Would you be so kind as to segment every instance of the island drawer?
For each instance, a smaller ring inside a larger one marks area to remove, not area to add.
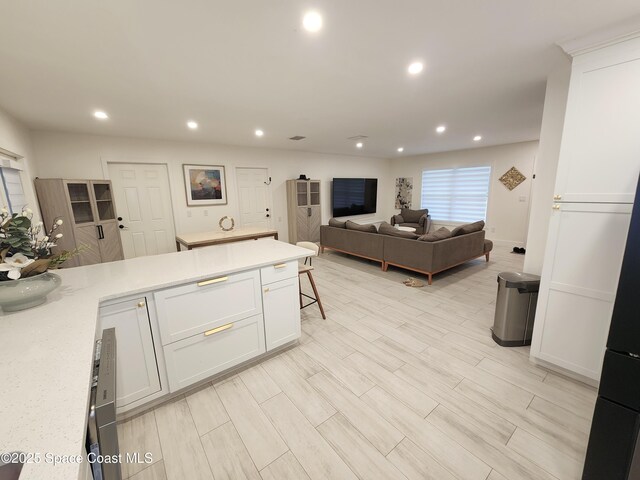
[[[298,277],[298,262],[294,260],[295,261],[283,262],[261,268],[262,285],[265,285],[285,279]]]
[[[261,288],[259,270],[251,271],[208,279],[159,291],[154,294],[162,345],[166,345],[204,332],[217,327],[262,313]]]
[[[203,333],[173,343],[164,347],[164,353],[170,392],[174,392],[228,369],[265,352],[264,327],[263,316],[260,314],[255,316],[238,321],[229,323]]]

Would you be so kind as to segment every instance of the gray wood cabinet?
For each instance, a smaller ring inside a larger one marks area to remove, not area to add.
[[[320,242],[321,209],[320,180],[287,180],[287,186],[288,223],[289,231],[289,242],[294,244],[301,241]]]
[[[55,232],[63,233],[63,237],[56,241],[55,253],[64,250],[69,250],[81,245],[87,246],[85,250],[64,264],[67,267],[94,264],[124,259],[115,211],[111,182],[106,180],[83,180],[41,179],[37,178],[34,183],[44,224],[47,228],[60,216],[65,223]]]

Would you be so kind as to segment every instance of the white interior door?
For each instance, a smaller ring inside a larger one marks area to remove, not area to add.
[[[130,258],[171,252],[175,251],[175,230],[172,210],[170,189],[166,165],[160,164],[139,164],[109,163],[108,167],[115,197],[117,214],[119,220],[121,238],[125,258]]]
[[[268,182],[268,172],[266,168],[249,168],[237,167],[236,174],[239,201],[240,217],[240,222],[241,226],[260,227],[269,228],[271,225],[271,212]]]

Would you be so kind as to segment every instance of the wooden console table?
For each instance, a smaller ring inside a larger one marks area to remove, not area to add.
[[[273,237],[276,241],[278,238],[278,231],[262,228],[248,227],[244,228],[240,227],[228,232],[222,231],[216,231],[193,233],[181,234],[176,236],[176,243],[177,251],[181,251],[181,246],[185,246],[189,251],[194,248],[241,241],[262,238]]]

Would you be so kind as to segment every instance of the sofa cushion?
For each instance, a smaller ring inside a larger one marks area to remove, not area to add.
[[[412,239],[417,239],[418,235],[412,232],[402,231],[398,229],[386,222],[382,222],[378,228],[378,233],[386,235],[395,236],[403,238]]]
[[[451,236],[454,237],[480,231],[484,229],[485,223],[482,219],[479,221],[475,222],[458,226],[451,232]]]
[[[349,220],[347,220],[346,223],[346,228],[350,230],[354,230],[367,233],[377,233],[377,230],[375,225],[371,224],[362,225]]]
[[[334,218],[331,218],[328,223],[330,225],[328,226],[339,228],[346,228],[346,222],[340,221]]]
[[[441,227],[441,228],[431,233],[425,234],[419,237],[418,240],[428,242],[433,242],[449,238],[452,236],[452,232],[445,227]]]
[[[420,218],[424,215],[428,215],[428,209],[416,210],[402,208],[400,214],[406,223],[419,223]]]

